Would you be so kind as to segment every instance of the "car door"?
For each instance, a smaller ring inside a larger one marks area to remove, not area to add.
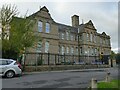
[[[2,60],[0,60],[0,74],[2,74]]]
[[[2,65],[0,66],[1,70],[2,74],[3,73],[7,70],[8,66],[7,64],[7,60],[2,60]]]

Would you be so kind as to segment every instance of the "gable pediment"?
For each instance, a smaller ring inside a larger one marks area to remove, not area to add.
[[[49,12],[49,11],[44,5],[44,7],[40,9],[42,11]]]
[[[104,32],[101,34],[104,36],[106,36],[106,33]]]
[[[94,25],[91,20],[87,23],[86,23],[85,27],[91,29],[96,30],[96,27],[95,29]]]
[[[45,7],[40,8],[40,10],[32,15],[33,16],[35,16],[39,18],[39,17],[51,20],[53,20],[50,14],[48,9],[44,6]]]

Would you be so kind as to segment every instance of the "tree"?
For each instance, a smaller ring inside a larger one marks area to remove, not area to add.
[[[33,46],[35,42],[36,42],[38,37],[36,36],[33,30],[34,24],[35,22],[36,24],[35,20],[32,20],[28,18],[22,18],[14,17],[10,25],[11,25],[11,30],[12,28],[10,35],[10,39],[11,43],[15,45],[16,49],[20,50],[24,50],[25,48]],[[13,43],[16,42],[18,43]]]
[[[116,56],[116,61],[119,65],[120,63],[120,53],[117,53]]]
[[[1,57],[6,58],[11,58],[16,59],[21,51],[24,51],[25,49],[30,47],[34,45],[35,42],[37,42],[37,38],[39,37],[36,37],[37,35],[36,36],[33,30],[34,24],[35,26],[36,21],[30,18],[26,18],[26,15],[24,18],[16,17],[15,18],[16,13],[16,9],[12,9],[14,8],[10,5],[11,6],[7,5],[6,6],[5,8],[4,4],[0,12],[2,13],[3,11],[5,15],[3,15],[1,16],[2,20],[3,24],[2,22],[3,26],[4,26],[4,25],[9,23],[10,28],[9,29],[9,40],[7,39],[2,38],[2,54],[3,56]],[[6,19],[7,18],[9,19]]]
[[[115,59],[115,55],[116,55],[114,51],[111,51],[110,59],[111,57],[111,59]]]
[[[0,10],[0,20],[2,24],[2,39],[4,39],[4,36],[6,35],[4,35],[6,30],[8,27],[12,19],[12,17],[16,16],[18,13],[17,7],[14,5],[13,6],[10,4],[8,5],[3,5],[1,9]]]

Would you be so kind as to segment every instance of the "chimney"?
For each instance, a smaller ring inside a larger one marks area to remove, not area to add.
[[[74,15],[70,18],[72,18],[72,26],[75,27],[79,26],[79,16],[78,15]]]

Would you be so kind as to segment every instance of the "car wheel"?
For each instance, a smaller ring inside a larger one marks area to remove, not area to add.
[[[5,75],[7,78],[11,78],[14,77],[15,74],[14,71],[7,71]]]

